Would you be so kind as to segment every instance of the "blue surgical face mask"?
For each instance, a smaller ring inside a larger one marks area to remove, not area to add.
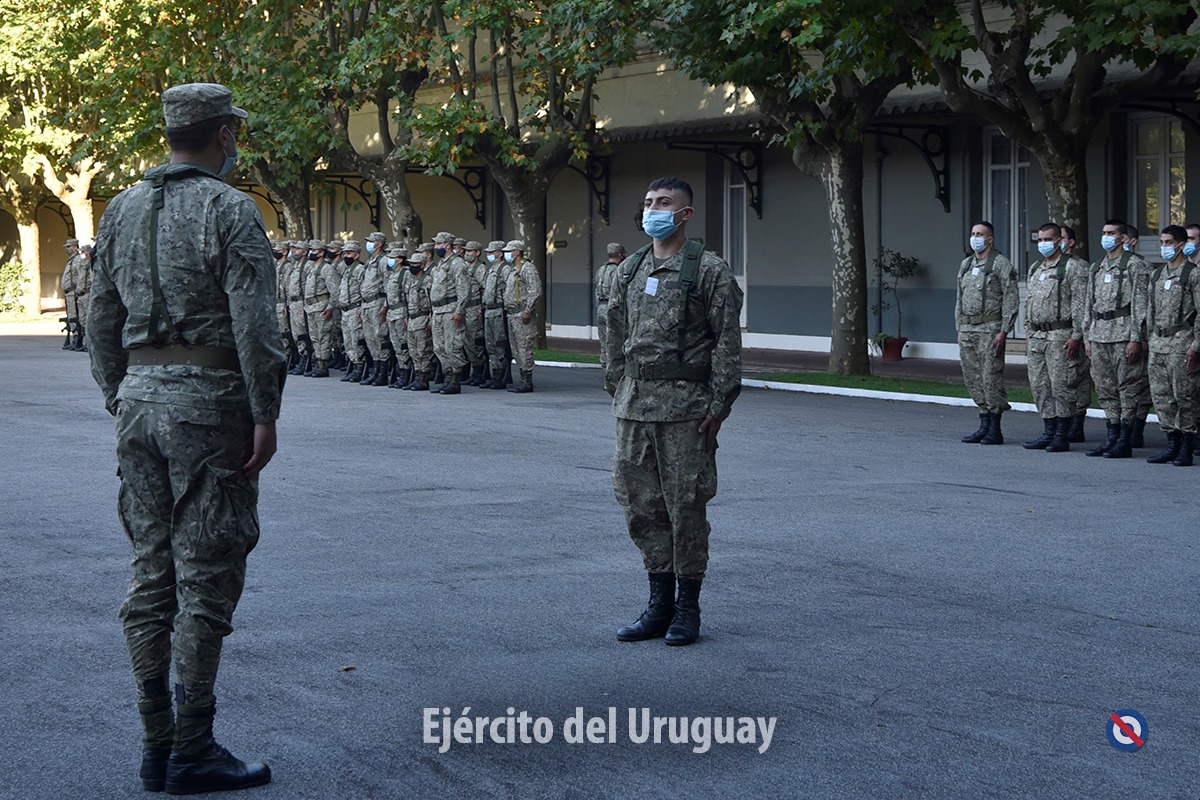
[[[664,210],[645,209],[642,218],[642,226],[645,233],[655,239],[662,240],[669,238],[679,227],[674,221],[675,212]]]
[[[366,250],[369,254],[374,252],[375,248],[375,243],[372,241],[368,241],[365,246]]]
[[[1049,257],[1055,252],[1057,248],[1054,242],[1041,241],[1038,244],[1039,253],[1045,258]]]
[[[1160,250],[1161,257],[1167,262],[1173,262],[1177,256],[1177,248],[1174,246],[1161,245]]]
[[[506,262],[510,264],[514,262],[515,255],[515,251],[507,251],[503,254]]]
[[[1196,243],[1188,241],[1183,248],[1183,253],[1186,257],[1190,258],[1196,254],[1198,248]]]
[[[1123,244],[1123,250],[1127,252],[1131,252],[1131,245],[1128,241],[1124,243]]]
[[[1102,248],[1107,252],[1111,252],[1116,249],[1117,246],[1116,237],[1111,235],[1103,235],[1101,241]]]
[[[1067,243],[1065,239],[1061,241],[1060,242],[1060,250],[1064,253],[1066,253],[1067,249]]]
[[[982,253],[987,247],[986,237],[980,236],[972,236],[970,239],[970,245],[972,250],[976,253]]]
[[[490,263],[495,263],[497,260],[497,256],[493,253],[488,253],[486,256],[487,261]]]
[[[446,248],[443,247],[439,247],[434,249],[435,254],[440,258],[444,257],[446,254]]]
[[[386,260],[388,269],[395,268],[396,263],[396,259],[393,257],[388,257]]]
[[[218,176],[222,177],[229,173],[235,167],[238,156],[236,144],[236,138],[233,141],[233,151],[231,156],[222,146],[223,151],[226,156],[224,163],[218,172]]]

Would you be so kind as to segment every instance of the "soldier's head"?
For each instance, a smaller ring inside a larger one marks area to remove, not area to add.
[[[524,261],[525,243],[521,240],[512,240],[507,243],[503,249],[504,259],[511,264],[519,264]]]
[[[1076,243],[1076,237],[1074,229],[1070,226],[1062,225],[1062,238],[1060,242],[1060,247],[1063,253],[1071,254]]]
[[[1062,239],[1062,230],[1060,226],[1051,222],[1046,222],[1039,227],[1037,235],[1037,245],[1039,252],[1043,258],[1049,258],[1060,252],[1060,243]]]
[[[80,254],[84,259],[86,261],[90,261],[93,253],[93,244],[89,242],[85,242],[80,245]]]
[[[621,243],[614,242],[608,244],[606,248],[607,257],[610,262],[617,263],[621,261],[626,257],[626,253],[624,247]]]
[[[981,220],[972,225],[969,236],[970,247],[972,251],[981,256],[991,250],[994,243],[994,226],[989,221]]]
[[[336,259],[341,255],[343,244],[343,242],[336,240],[332,240],[326,244],[326,259],[331,261]]]
[[[1129,251],[1133,251],[1137,246],[1140,234],[1138,228],[1132,224],[1128,224],[1127,227],[1125,240],[1123,244],[1124,250]]]
[[[1114,218],[1106,221],[1102,227],[1101,245],[1103,250],[1110,255],[1114,255],[1119,252],[1127,235],[1128,227],[1123,220]]]
[[[385,266],[390,270],[404,263],[407,256],[407,251],[402,245],[396,244],[391,244],[385,252]]]
[[[209,83],[190,83],[168,88],[161,97],[166,126],[165,135],[172,153],[171,162],[190,161],[202,164],[222,176],[232,170],[238,156],[237,138],[241,123],[248,115],[246,111],[232,104],[232,93],[224,85]]]
[[[488,263],[495,263],[503,259],[503,251],[506,243],[504,241],[497,240],[489,242],[484,251]]]
[[[369,255],[373,255],[377,252],[381,251],[387,241],[386,235],[381,232],[376,231],[369,234],[366,238],[366,251]]]
[[[429,254],[426,250],[419,249],[408,256],[408,268],[410,272],[415,275],[419,274],[424,270]]]
[[[283,258],[284,254],[284,244],[276,240],[271,240],[270,243],[272,254],[276,260]]]
[[[357,241],[351,240],[343,244],[341,252],[343,261],[347,266],[352,265],[359,260],[361,253],[361,246]]]
[[[662,241],[669,239],[684,228],[687,222],[694,217],[695,211],[692,206],[693,198],[692,188],[686,181],[671,177],[663,177],[652,182],[649,186],[643,201],[641,224],[644,231],[653,238]]]
[[[483,245],[479,241],[471,240],[464,243],[462,255],[468,263],[473,264],[477,261],[483,249]]]
[[[1182,256],[1182,250],[1187,241],[1187,231],[1182,225],[1168,225],[1161,230],[1160,237],[1160,254],[1164,261],[1170,263]]]
[[[289,247],[289,260],[295,260],[293,261],[303,260],[304,256],[307,252],[305,243],[299,240],[290,242]]]
[[[1184,255],[1192,260],[1200,249],[1200,223],[1193,222],[1186,225],[1187,237],[1187,242],[1184,247]]]
[[[79,243],[77,239],[71,238],[64,242],[64,248],[68,256],[73,256],[79,253]]]
[[[460,257],[464,254],[467,242],[468,241],[461,237],[456,237],[453,242],[453,252]]]
[[[434,252],[438,258],[443,258],[449,252],[453,245],[455,238],[453,234],[445,231],[436,234],[434,238]]]
[[[325,253],[325,243],[320,240],[313,239],[308,242],[308,257],[313,260],[322,259]]]

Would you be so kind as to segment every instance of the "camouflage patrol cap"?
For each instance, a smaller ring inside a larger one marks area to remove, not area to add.
[[[438,232],[434,238],[434,243],[443,244],[452,244],[455,238],[454,235],[448,232]]]
[[[515,239],[508,242],[503,249],[505,251],[518,251],[525,252],[525,245],[523,241]]]
[[[464,249],[470,251],[479,251],[483,250],[483,246],[481,242],[473,240],[465,242]]]
[[[361,252],[362,247],[356,240],[348,240],[341,247],[342,252]]]
[[[79,241],[74,238],[70,238],[65,241],[64,247],[75,246],[79,246]]]
[[[330,240],[326,246],[326,249],[330,251],[341,251],[343,247],[343,242],[339,240]]]
[[[213,83],[190,83],[172,87],[163,92],[161,99],[167,128],[184,128],[212,118],[227,116],[235,116],[245,120],[249,114],[243,109],[232,105],[232,94],[228,88],[222,85]]]
[[[386,255],[392,257],[404,257],[407,252],[406,248],[401,244],[395,243],[388,246],[385,252]]]
[[[619,256],[625,254],[625,247],[620,243],[614,242],[608,244],[606,250],[608,256]]]
[[[484,251],[489,253],[493,252],[502,252],[505,246],[505,242],[501,240],[490,241]]]
[[[308,242],[308,250],[324,250],[326,246],[324,242],[317,239],[313,239]]]
[[[427,242],[423,243],[419,246],[419,251],[423,253],[432,253],[434,250],[434,244]]]
[[[453,242],[453,245],[457,247],[465,247],[466,243],[467,243],[465,239],[460,237],[456,237]]]
[[[381,232],[376,231],[371,233],[366,237],[367,241],[374,242],[386,242],[387,238],[385,234]]]
[[[287,243],[287,246],[291,249],[307,249],[307,245],[306,242],[299,240],[292,240]]]

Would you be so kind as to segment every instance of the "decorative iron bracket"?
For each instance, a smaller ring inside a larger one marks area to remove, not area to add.
[[[1148,111],[1170,115],[1177,118],[1195,134],[1200,137],[1200,120],[1188,114],[1180,108],[1181,102],[1173,99],[1164,105],[1141,103],[1124,103],[1119,110],[1131,110]]]
[[[866,133],[874,135],[901,139],[913,145],[923,157],[933,176],[935,184],[935,198],[942,202],[945,213],[950,213],[951,209],[948,175],[948,154],[947,150],[949,131],[948,126],[932,126],[889,124],[877,124],[867,128]],[[920,138],[914,138],[914,134],[918,133]]]
[[[67,230],[68,238],[75,238],[74,221],[65,204],[55,197],[50,197],[43,200],[40,206],[56,214],[63,222]]]
[[[680,143],[666,142],[667,150],[684,150],[718,155],[734,166],[742,176],[747,186],[749,204],[761,221],[763,215],[762,178],[763,144],[759,142],[738,142],[714,140],[702,140]]]
[[[372,225],[375,230],[379,230],[381,225],[381,201],[378,192],[370,180],[354,175],[321,175],[316,182],[330,185],[341,186],[358,194],[363,200],[370,212]]]
[[[472,166],[468,167],[460,167],[461,178],[456,174],[445,173],[439,176],[447,178],[457,183],[467,192],[475,207],[475,217],[482,227],[487,228],[487,183],[488,171],[486,166]],[[410,174],[428,174],[426,167],[411,165],[405,170]]]
[[[596,197],[599,215],[606,224],[610,224],[610,156],[590,156],[582,169],[570,163],[568,167],[583,176]]]

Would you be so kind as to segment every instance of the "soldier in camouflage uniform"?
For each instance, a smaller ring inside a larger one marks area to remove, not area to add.
[[[512,269],[503,258],[504,241],[491,241],[485,250],[486,270],[484,274],[482,300],[484,311],[484,335],[491,379],[483,384],[481,388],[506,389],[506,373],[510,359],[503,293],[507,272]]]
[[[507,389],[515,394],[533,392],[534,349],[537,335],[536,304],[542,293],[542,286],[536,266],[525,259],[525,243],[520,240],[511,240],[504,247],[504,258],[510,269],[505,271],[503,295],[508,326],[509,344],[522,381]]]
[[[281,333],[281,340],[283,348],[289,357],[288,369],[294,366],[295,356],[295,347],[291,336],[286,295],[286,285],[288,274],[291,268],[292,260],[290,241],[272,242],[273,247],[272,254],[276,261],[276,283],[277,287],[276,306],[277,323]]]
[[[345,266],[341,256],[343,242],[339,240],[331,240],[326,245],[326,262],[329,266],[327,284],[330,295],[330,304],[332,311],[330,322],[331,350],[332,355],[329,367],[339,369],[345,367],[342,322],[342,311],[340,302],[342,277]]]
[[[385,287],[387,270],[383,260],[387,237],[382,232],[373,232],[367,236],[367,245],[371,253],[363,269],[361,282],[363,335],[373,366],[372,370],[360,380],[363,385],[382,386],[387,384],[385,378],[393,363],[389,349],[385,346],[386,332],[386,294]]]
[[[1121,220],[1109,219],[1103,226],[1101,242],[1105,255],[1091,265],[1086,293],[1084,328],[1085,344],[1100,405],[1106,414],[1107,439],[1085,455],[1111,458],[1129,458],[1145,418],[1140,418],[1142,384],[1146,379],[1146,361],[1143,344],[1144,319],[1149,276],[1122,246],[1128,228]]]
[[[326,257],[326,246],[324,242],[315,239],[310,242],[310,253],[316,253],[307,271],[304,289],[304,306],[309,334],[309,344],[313,353],[311,367],[302,374],[307,377],[329,377],[329,364],[332,357],[332,324],[333,312],[330,285],[332,278],[332,268]]]
[[[1012,263],[994,248],[994,229],[990,222],[980,221],[971,227],[970,242],[973,254],[962,261],[958,270],[955,318],[964,381],[972,399],[980,409],[980,428],[961,439],[964,443],[1003,444],[1001,417],[1010,407],[1003,381],[1003,369],[1007,336],[1013,332],[1019,303],[1019,293],[1016,270]]]
[[[605,365],[605,343],[607,328],[607,322],[606,318],[612,281],[615,269],[624,259],[626,255],[623,245],[615,242],[606,245],[607,261],[596,270],[594,279],[595,287],[595,297],[597,309],[597,330],[600,343],[600,349],[601,367]]]
[[[430,281],[424,268],[433,252],[422,247],[409,257],[409,277],[405,283],[405,330],[409,354],[413,362],[414,377],[403,388],[418,391],[428,390],[433,349],[431,337],[432,325],[432,311],[429,291]]]
[[[430,284],[429,293],[433,311],[433,348],[445,374],[445,383],[434,392],[446,395],[459,394],[461,370],[465,364],[464,349],[465,310],[469,292],[469,271],[465,262],[451,251],[455,236],[446,232],[439,232],[434,239],[434,252],[436,259],[428,271]]]
[[[1080,349],[1080,379],[1077,385],[1075,411],[1068,439],[1069,443],[1085,442],[1085,425],[1094,387],[1091,377],[1091,364],[1084,347]],[[1076,243],[1076,235],[1072,227],[1063,225],[1061,228],[1063,235],[1060,248],[1067,258],[1068,269],[1078,270],[1084,277],[1085,286],[1082,294],[1086,295],[1086,280],[1091,268],[1088,262],[1073,254]]]
[[[361,246],[357,241],[349,240],[343,246],[342,256],[343,262],[343,277],[339,300],[343,309],[343,331],[344,343],[351,363],[341,381],[357,382],[361,380],[366,372],[367,351],[363,337],[363,329],[361,316],[362,296],[361,290],[364,265],[361,259]]]
[[[693,215],[691,187],[680,179],[664,178],[651,183],[644,202],[643,228],[655,241],[620,264],[607,311],[605,388],[614,398],[614,413],[617,418],[613,479],[615,494],[624,511],[630,537],[640,549],[650,585],[650,602],[638,621],[617,631],[619,641],[635,641],[665,636],[668,645],[688,645],[697,640],[700,628],[699,595],[708,560],[709,525],[705,507],[717,490],[716,452],[718,432],[741,388],[741,292],[726,261],[685,236],[685,224]]]
[[[296,345],[299,357],[298,362],[289,370],[289,374],[300,375],[306,370],[311,359],[311,346],[309,341],[303,294],[309,255],[308,242],[295,240],[292,244],[292,252],[298,254],[287,274],[286,294],[288,306],[288,312],[292,338]]]
[[[241,762],[213,740],[214,688],[222,644],[244,585],[247,556],[258,540],[258,474],[276,452],[276,427],[286,370],[274,308],[275,272],[265,228],[254,200],[219,179],[235,165],[237,124],[247,113],[231,105],[230,90],[216,84],[190,84],[169,89],[162,96],[172,162],[148,171],[143,182],[121,193],[107,206],[98,231],[90,335],[92,373],[103,392],[107,409],[117,417],[117,452],[120,478],[119,513],[134,553],[129,591],[121,612],[145,733],[141,775],[145,789],[179,794],[245,788],[270,781],[267,765]],[[172,659],[177,673],[175,716],[167,690]]]
[[[480,257],[484,246],[480,242],[472,240],[466,242],[463,248],[462,258],[466,266],[468,292],[464,310],[464,343],[466,355],[471,367],[471,372],[466,384],[479,387],[484,381],[486,369],[485,342],[483,332],[483,309],[482,302],[483,286],[486,275],[486,262]]]
[[[1025,325],[1028,338],[1028,374],[1036,405],[1044,423],[1044,432],[1040,438],[1024,444],[1025,449],[1040,449],[1049,452],[1064,452],[1070,449],[1068,438],[1074,415],[1081,372],[1082,332],[1088,267],[1072,264],[1060,248],[1062,233],[1060,226],[1046,222],[1038,230],[1038,249],[1043,258],[1031,266],[1027,282],[1026,319]]]
[[[396,365],[393,379],[389,384],[389,388],[403,388],[411,378],[406,335],[404,328],[406,313],[405,284],[408,273],[406,267],[408,252],[402,244],[397,243],[387,247],[385,254],[385,264],[388,271],[385,284],[386,302],[386,319],[389,339],[395,349]]]
[[[76,272],[74,265],[79,256],[79,243],[77,239],[71,238],[64,243],[64,249],[68,257],[60,281],[61,288],[63,293],[68,330],[68,334],[62,348],[66,350],[77,350],[78,324],[78,305],[75,294],[75,280]]]
[[[1156,268],[1150,277],[1146,318],[1150,350],[1148,370],[1153,401],[1162,430],[1167,434],[1168,446],[1162,453],[1146,460],[1150,463],[1172,463],[1176,466],[1192,466],[1197,435],[1197,424],[1200,419],[1200,396],[1195,373],[1200,364],[1200,314],[1200,269],[1183,254],[1188,235],[1183,226],[1171,225],[1162,229],[1160,237],[1161,255],[1165,263]]]
[[[84,340],[85,333],[88,325],[89,311],[89,296],[92,278],[91,269],[93,250],[91,243],[85,243],[80,246],[79,256],[74,261],[74,283],[78,317],[78,324],[76,333],[75,350],[87,353],[87,347]]]

